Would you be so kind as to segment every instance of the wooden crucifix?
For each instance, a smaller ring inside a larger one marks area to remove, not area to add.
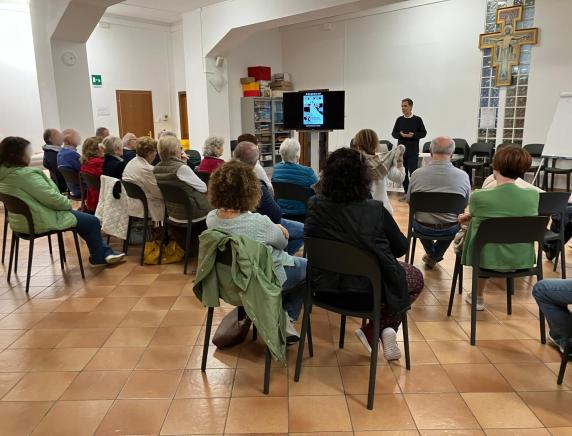
[[[496,21],[500,28],[498,32],[481,34],[479,40],[479,46],[480,50],[490,48],[492,51],[492,65],[496,70],[496,86],[510,86],[512,83],[512,68],[520,63],[520,58],[521,46],[528,44],[536,44],[538,41],[538,28],[516,29],[516,23],[522,19],[523,10],[523,6],[513,6],[515,7],[499,8],[497,11]]]

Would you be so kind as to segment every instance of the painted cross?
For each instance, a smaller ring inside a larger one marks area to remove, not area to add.
[[[516,29],[517,22],[522,19],[523,10],[523,6],[513,6],[515,7],[499,8],[497,11],[496,21],[500,28],[498,32],[492,33],[480,34],[479,47],[481,50],[490,48],[492,51],[492,65],[496,70],[496,86],[510,86],[512,83],[512,68],[520,63],[520,53],[522,45],[531,44],[536,44],[538,41],[538,28]]]

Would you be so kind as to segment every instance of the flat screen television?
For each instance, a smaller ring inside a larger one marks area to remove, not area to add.
[[[290,130],[337,130],[344,129],[344,117],[345,91],[303,91],[301,92],[292,92],[284,93],[283,98],[284,124],[285,129]]]

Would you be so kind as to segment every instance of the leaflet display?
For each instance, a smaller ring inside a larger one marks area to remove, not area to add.
[[[344,109],[345,91],[306,91],[304,92],[294,92],[284,93],[283,97],[284,107],[284,121],[285,129],[290,130],[336,130],[344,128]]]

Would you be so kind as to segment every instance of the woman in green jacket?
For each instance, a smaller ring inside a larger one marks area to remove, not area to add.
[[[475,236],[481,222],[489,218],[527,216],[537,216],[538,212],[539,193],[535,189],[521,188],[515,184],[516,179],[523,178],[525,172],[530,168],[532,161],[530,154],[521,147],[515,145],[504,147],[496,152],[493,162],[493,172],[496,183],[495,188],[477,190],[471,195],[469,205],[469,212],[459,216],[459,221],[463,224],[470,223],[466,234],[462,258],[462,265],[471,266]],[[535,262],[534,244],[489,244],[483,248],[480,261],[480,268],[498,271],[507,271],[531,268]],[[479,278],[477,293],[477,310],[484,310],[484,290],[486,283],[486,278]],[[467,294],[466,301],[471,305],[471,293]]]
[[[78,233],[88,245],[90,256],[89,261],[91,266],[103,266],[119,262],[125,257],[124,253],[116,253],[102,241],[100,222],[95,216],[81,212],[72,210],[71,201],[60,193],[53,181],[43,173],[40,169],[29,167],[32,151],[30,142],[23,138],[17,137],[6,137],[0,143],[0,192],[17,197],[25,202],[29,206],[32,216],[36,233],[68,229],[75,226]],[[8,219],[11,227],[15,232],[28,233],[29,229],[25,217],[21,215],[9,214]]]

